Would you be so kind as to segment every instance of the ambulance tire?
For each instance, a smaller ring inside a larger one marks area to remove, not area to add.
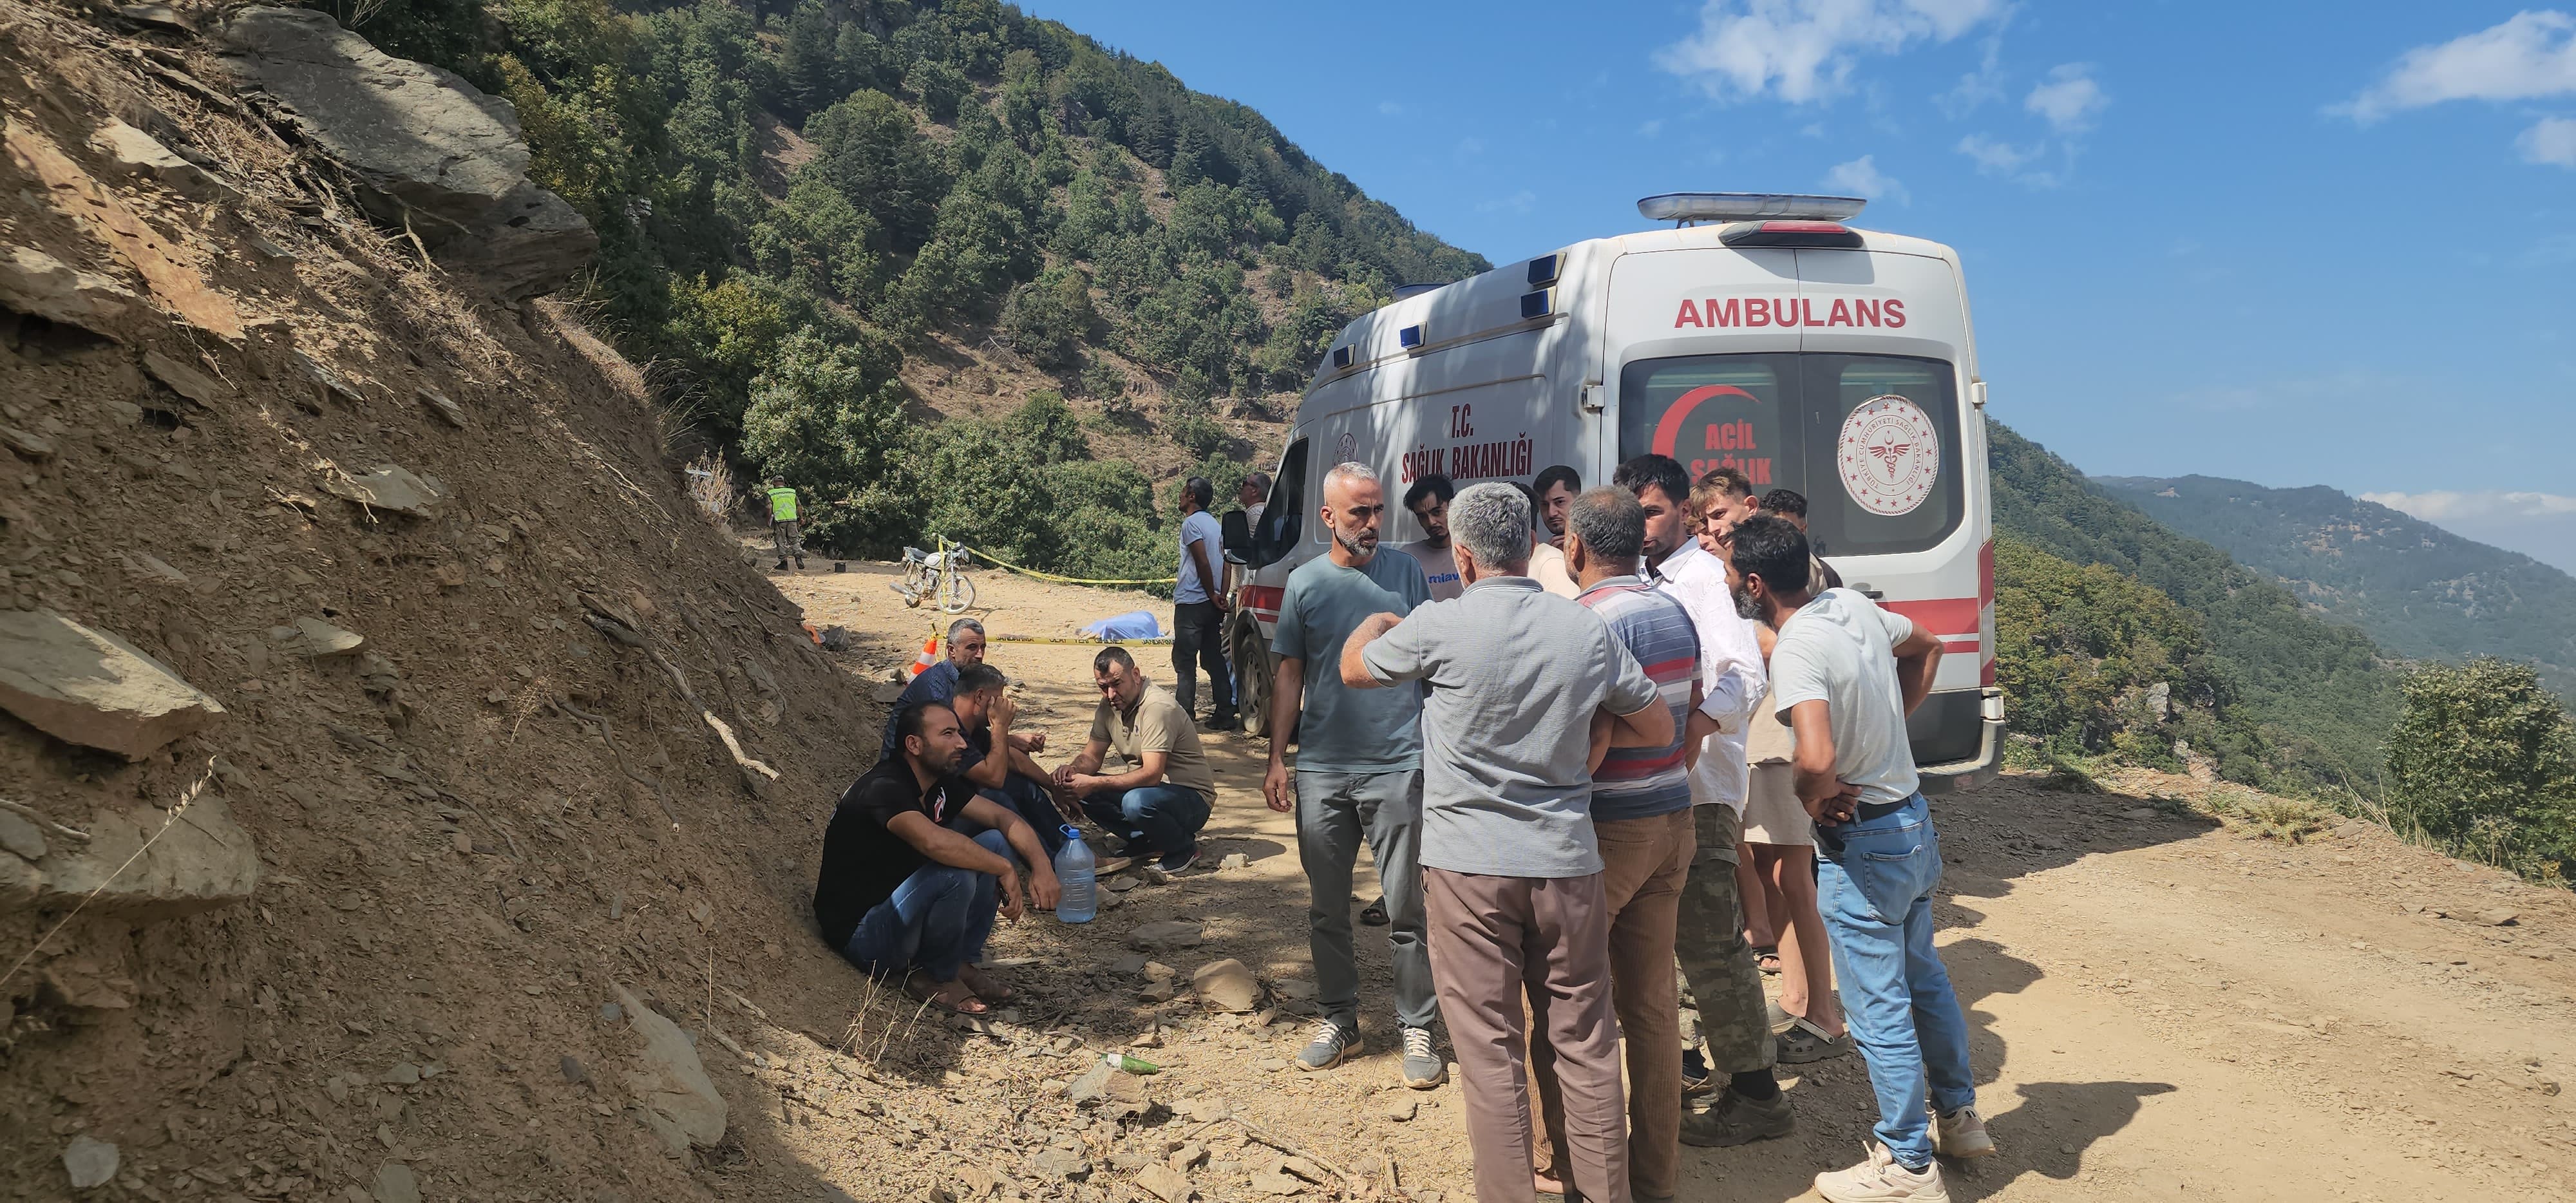
[[[1236,686],[1238,712],[1243,733],[1256,737],[1267,736],[1274,685],[1274,667],[1269,650],[1260,638],[1257,622],[1239,621],[1233,625],[1229,641],[1229,654]]]

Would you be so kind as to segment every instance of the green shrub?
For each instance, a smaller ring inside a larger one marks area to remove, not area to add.
[[[2453,853],[2550,879],[2564,878],[2576,853],[2576,724],[2527,665],[2480,657],[2462,665],[2429,665],[2417,668],[2402,683],[2403,710],[2386,743],[2390,824],[2401,832],[2418,835]]]

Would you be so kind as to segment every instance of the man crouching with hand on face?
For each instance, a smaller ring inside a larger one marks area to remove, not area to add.
[[[1777,714],[1754,719],[1790,723],[1797,739],[1793,762],[1796,794],[1817,824],[1819,904],[1830,935],[1847,1023],[1866,1061],[1881,1113],[1867,1161],[1816,1178],[1816,1191],[1833,1203],[1948,1203],[1936,1154],[1969,1159],[1996,1151],[1975,1104],[1966,1023],[1935,943],[1930,901],[1942,871],[1940,851],[1908,740],[1905,717],[1928,696],[1941,658],[1940,640],[1909,619],[1882,609],[1858,592],[1839,588],[1810,593],[1810,550],[1804,534],[1781,519],[1755,516],[1734,528],[1729,583],[1779,633],[1769,666]]]
[[[1010,990],[977,967],[996,915],[1015,922],[1024,913],[1019,863],[1028,864],[1027,901],[1042,909],[1055,907],[1061,890],[1037,835],[1012,809],[983,796],[957,770],[968,741],[956,714],[945,702],[923,702],[904,711],[898,722],[899,747],[844,792],[827,830],[813,908],[825,943],[876,977],[901,977],[908,995],[962,1013],[981,1013],[1010,998]]]

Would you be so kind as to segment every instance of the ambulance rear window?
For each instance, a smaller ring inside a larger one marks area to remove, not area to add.
[[[1622,373],[1619,406],[1620,458],[1652,452],[1673,456],[1695,479],[1711,469],[1729,465],[1745,472],[1758,492],[1787,487],[1807,497],[1810,535],[1822,554],[1855,555],[1913,551],[1933,546],[1955,529],[1964,509],[1955,369],[1939,360],[1839,354],[1764,353],[1649,360],[1628,364]]]

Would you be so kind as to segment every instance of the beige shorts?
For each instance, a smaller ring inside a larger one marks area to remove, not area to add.
[[[1814,841],[1814,824],[1794,792],[1794,771],[1788,763],[1758,763],[1751,766],[1750,784],[1744,818],[1744,840],[1748,843],[1780,845],[1812,845]]]

